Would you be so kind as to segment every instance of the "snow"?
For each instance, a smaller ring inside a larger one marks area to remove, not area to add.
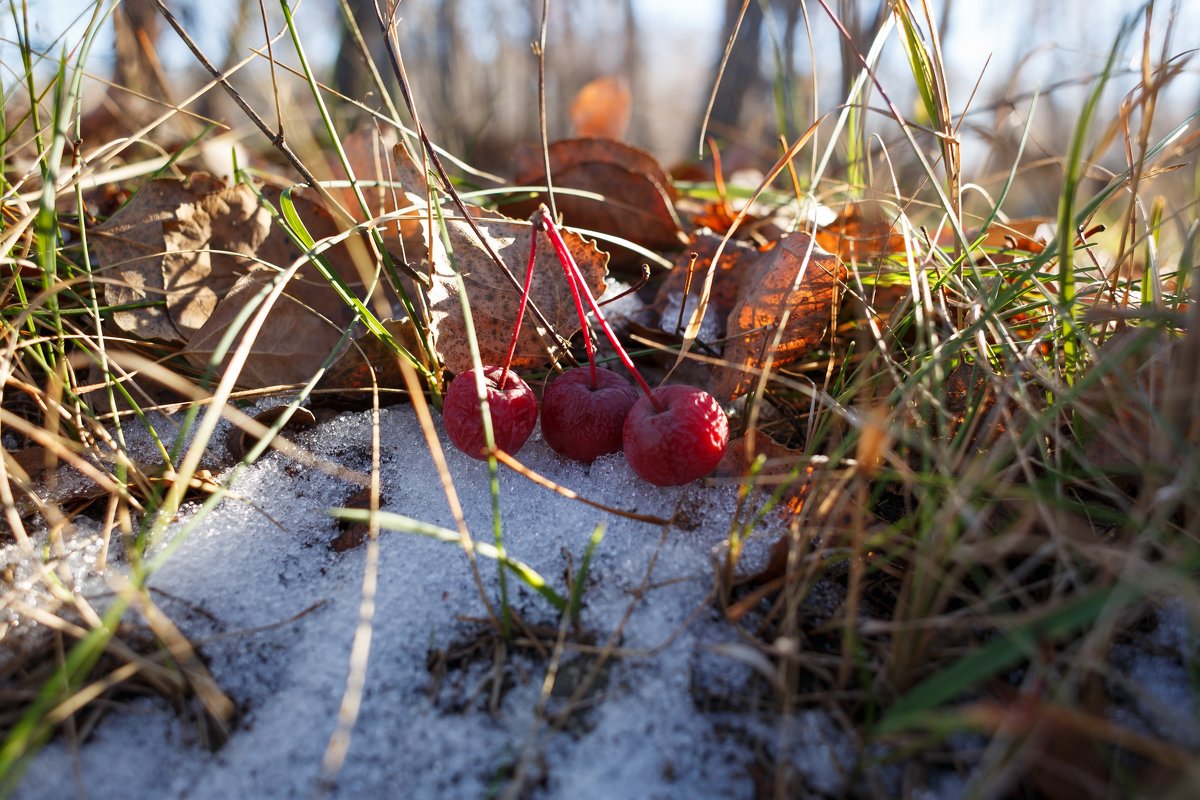
[[[478,797],[507,788],[516,769],[523,775],[522,797],[751,797],[748,740],[773,740],[780,731],[766,718],[755,725],[703,709],[698,688],[710,685],[735,693],[754,678],[747,667],[710,651],[733,635],[705,601],[712,586],[711,552],[728,534],[735,490],[727,486],[653,487],[634,476],[618,453],[584,466],[558,457],[536,435],[519,455],[530,468],[603,504],[667,518],[680,508],[687,523],[665,527],[611,515],[547,491],[508,469],[499,474],[505,546],[566,595],[565,570],[577,567],[597,522],[608,526],[592,561],[581,624],[590,642],[618,648],[608,660],[566,646],[559,667],[559,691],[541,697],[550,658],[513,645],[505,655],[503,688],[491,709],[494,637],[481,636],[485,612],[460,546],[401,532],[381,533],[372,643],[361,710],[344,764],[327,789],[331,797],[394,796]],[[82,748],[56,739],[32,762],[16,797],[214,798],[308,796],[322,787],[322,759],[338,718],[361,601],[366,547],[338,554],[328,547],[339,531],[327,510],[345,503],[357,487],[274,452],[237,476],[227,498],[182,538],[198,508],[187,507],[156,548],[175,548],[150,582],[155,601],[202,651],[217,682],[242,712],[230,741],[214,754],[198,745],[194,731],[161,702],[144,699],[109,714]],[[383,509],[453,529],[453,520],[412,409],[399,405],[380,412]],[[824,791],[835,791],[842,781],[829,754],[853,751],[853,745],[821,711],[800,716],[786,740],[787,756]],[[345,413],[298,437],[299,444],[336,464],[366,472],[371,461],[371,414]],[[487,466],[458,453],[441,440],[473,537],[492,540]],[[100,605],[107,587],[103,576],[86,577],[95,557],[94,529],[84,519],[66,547],[80,588]],[[560,622],[554,608],[510,575],[513,606],[526,623],[554,631]],[[450,664],[435,690],[428,659],[474,638],[484,643],[471,661]],[[562,711],[571,691],[594,669],[598,676],[582,707],[560,725],[548,725],[537,710]],[[493,602],[497,602],[495,561],[478,559]],[[32,593],[34,574],[17,571]],[[131,448],[144,447],[130,430]],[[5,555],[19,565],[13,545]]]
[[[154,600],[202,652],[214,677],[240,711],[230,741],[214,753],[199,745],[197,729],[159,699],[140,699],[110,712],[81,747],[58,737],[33,760],[15,797],[227,798],[516,796],[545,798],[676,797],[753,797],[778,764],[789,785],[828,797],[844,792],[859,744],[836,718],[821,708],[800,708],[785,717],[764,707],[769,693],[745,640],[711,608],[712,554],[727,539],[735,502],[734,487],[700,484],[663,490],[634,477],[619,453],[585,466],[556,456],[536,433],[519,455],[528,467],[603,504],[681,521],[665,527],[608,514],[550,492],[505,468],[500,473],[501,514],[508,553],[535,568],[564,596],[566,570],[576,570],[597,522],[608,526],[591,564],[579,634],[569,631],[559,660],[513,641],[500,655],[461,546],[392,530],[381,532],[371,646],[361,707],[344,763],[330,781],[322,766],[345,690],[362,598],[367,547],[336,553],[328,545],[340,532],[327,510],[345,503],[359,487],[273,452],[237,476],[226,499],[196,525],[197,503],[185,508],[151,556],[173,549],[150,583]],[[1131,698],[1113,721],[1192,748],[1200,741],[1192,674],[1195,636],[1183,606],[1167,604],[1143,641],[1116,645],[1113,656],[1121,690]],[[453,529],[454,522],[412,409],[397,405],[380,413],[382,509]],[[330,462],[366,473],[371,463],[371,413],[344,413],[297,437],[300,445]],[[100,609],[111,595],[110,575],[96,571],[99,525],[81,517],[74,533],[53,546],[56,572]],[[455,451],[441,440],[473,537],[492,540],[487,466]],[[551,646],[560,620],[552,607],[510,575],[513,607]],[[50,604],[35,562],[11,544],[2,553],[25,606]],[[954,798],[967,789],[962,776],[934,771],[913,796]],[[902,791],[901,770],[885,758],[864,779],[892,794]],[[749,543],[747,558],[762,560],[781,523],[771,517]],[[14,635],[38,633],[21,608],[2,609]],[[478,559],[491,602],[498,599],[495,561]],[[149,458],[155,451],[131,428],[129,447]],[[833,607],[841,601],[824,587],[811,600]],[[114,538],[109,569],[122,570],[121,548]],[[553,689],[544,679],[556,667]]]
[[[1118,644],[1113,649],[1113,660],[1118,672],[1110,682],[1118,694],[1132,697],[1132,703],[1118,707],[1113,716],[1115,721],[1137,731],[1159,738],[1188,750],[1195,750],[1200,744],[1200,697],[1196,692],[1195,671],[1200,656],[1193,622],[1183,601],[1175,599],[1155,610],[1153,631],[1136,642]]]

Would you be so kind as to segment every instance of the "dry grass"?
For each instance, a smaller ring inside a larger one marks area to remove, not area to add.
[[[1124,690],[1108,654],[1154,623],[1153,606],[1175,600],[1197,618],[1200,510],[1200,306],[1194,274],[1199,224],[1194,114],[1164,116],[1162,99],[1190,63],[1149,20],[1163,10],[1153,4],[1115,36],[1109,67],[1092,77],[1082,106],[1043,125],[1038,108],[1056,100],[1013,91],[994,106],[954,110],[936,20],[909,6],[881,36],[902,37],[920,107],[911,120],[889,100],[897,80],[876,75],[870,45],[842,44],[847,62],[871,67],[820,127],[829,148],[780,167],[795,178],[796,201],[811,195],[837,211],[853,203],[877,215],[904,247],[854,258],[830,342],[800,363],[776,369],[734,419],[740,431],[766,433],[803,453],[772,463],[746,494],[739,518],[752,536],[753,516],[803,487],[787,508],[790,536],[776,548],[777,570],[748,577],[737,567],[738,537],[714,572],[717,603],[773,672],[750,702],[788,713],[806,707],[828,707],[860,737],[865,767],[881,741],[919,765],[944,758],[980,768],[989,795],[1053,796],[1064,783],[1119,795],[1145,779],[1186,791],[1195,777],[1178,743],[1122,729],[1110,720]],[[10,574],[3,602],[10,621],[39,621],[48,635],[25,639],[8,627],[0,697],[1,769],[8,780],[54,729],[84,739],[100,713],[130,695],[162,695],[200,720],[201,737],[218,745],[234,712],[196,654],[145,591],[144,547],[189,491],[215,504],[223,492],[201,473],[204,444],[162,443],[160,464],[130,457],[122,441],[121,420],[153,410],[163,390],[126,371],[109,351],[134,349],[172,370],[174,353],[115,332],[101,287],[109,278],[86,249],[89,228],[112,213],[144,173],[180,174],[197,162],[198,147],[184,146],[171,164],[147,153],[191,139],[215,142],[185,99],[139,101],[140,122],[132,137],[101,138],[110,119],[83,115],[89,40],[107,23],[98,17],[54,71],[32,68],[39,55],[24,37],[25,74],[6,92],[0,274],[4,329],[0,394],[0,504],[14,549],[41,556],[36,582],[51,599],[42,609],[26,608]],[[235,92],[268,135],[243,135],[239,147],[266,171],[296,170],[312,182],[331,173],[324,155],[344,127],[329,114],[312,142],[274,110],[276,98],[292,114],[329,97],[294,58],[305,37],[294,29],[291,50],[269,53],[271,97]],[[107,610],[93,610],[75,591],[65,563],[73,516],[97,519],[105,556],[111,542],[128,560],[130,583]],[[1037,240],[1032,224],[1006,216],[1009,206],[1047,196],[1056,198],[1050,238]],[[963,174],[961,140],[969,129],[987,133],[984,175]],[[72,467],[97,487],[72,496],[54,485],[60,464]],[[381,110],[389,125],[407,124],[434,157],[409,91],[406,116]],[[762,790],[788,792],[787,765],[766,763]],[[234,394],[232,385],[211,392],[184,384],[180,391],[214,397],[212,422]],[[979,754],[936,744],[963,730],[979,736]],[[1133,85],[1112,66],[1133,53],[1142,71]],[[1063,142],[1061,150],[1030,158],[1029,137]],[[281,124],[294,136],[287,149],[266,144]],[[551,652],[565,629],[534,638]],[[193,95],[217,106],[215,81]],[[464,148],[469,131],[443,142]]]

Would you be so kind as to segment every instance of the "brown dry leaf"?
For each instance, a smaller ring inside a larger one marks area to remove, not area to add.
[[[455,373],[471,369],[472,361],[466,334],[466,325],[454,272],[455,266],[463,275],[483,364],[499,364],[505,358],[521,294],[500,269],[465,219],[445,219],[454,259],[452,264],[437,226],[430,232],[428,218],[422,217],[425,251],[430,257],[432,285],[427,294],[431,315],[430,326],[435,351],[447,369]],[[530,291],[530,304],[536,306],[554,330],[544,331],[528,308],[511,365],[518,368],[542,364],[559,354],[546,351],[555,333],[567,339],[579,329],[577,313],[559,262],[545,232],[538,233],[535,269]],[[525,277],[532,225],[485,209],[467,206],[489,246],[519,281]],[[604,292],[608,255],[597,250],[594,242],[565,230],[561,234],[595,297]],[[393,149],[397,174],[410,201],[416,204],[426,203],[427,177],[403,147]]]
[[[310,378],[341,340],[341,328],[350,323],[350,311],[329,286],[311,275],[306,279],[302,270],[276,302],[258,336],[236,384],[244,388],[257,388],[302,383]],[[243,276],[220,302],[207,322],[190,340],[182,354],[197,368],[205,368],[231,325],[279,273],[272,268],[260,267]],[[229,352],[239,345],[243,337],[239,331]],[[222,364],[222,371],[228,360],[228,353]]]
[[[369,536],[369,528],[367,524],[362,522],[350,522],[341,519],[338,523],[340,534],[330,542],[330,549],[340,553],[355,549],[363,544]],[[371,491],[369,487],[364,487],[352,496],[343,504],[345,508],[365,510],[370,510]],[[380,495],[379,502],[380,506],[385,505],[388,501],[386,497]]]
[[[841,281],[845,279],[848,271],[838,258],[820,248],[807,234],[797,232],[781,240],[777,246],[749,265],[743,273],[737,303],[729,315],[724,358],[735,366],[762,367],[767,350],[776,336],[776,327],[786,308],[790,310],[790,315],[772,363],[776,368],[798,360],[817,345],[829,324]],[[727,368],[718,371],[715,386],[718,398],[726,401],[744,394],[757,382],[757,376],[738,369]]]
[[[595,137],[619,140],[623,138],[630,122],[632,98],[628,82],[621,77],[599,77],[585,84],[576,95],[570,109],[573,133],[577,137]]]
[[[1032,217],[1005,222],[995,221],[988,227],[982,247],[1006,250],[1014,250],[1032,254],[1040,254],[1048,243],[1055,238],[1057,227],[1056,220],[1048,217]],[[978,238],[977,232],[970,235],[970,239]]]
[[[381,129],[376,126],[362,126],[343,141],[343,147],[357,180],[395,183],[404,175],[397,167],[393,154],[398,144],[394,129]],[[390,249],[395,247],[415,258],[420,251],[422,239],[419,209],[412,209],[396,219],[379,227],[386,246]],[[375,218],[412,204],[403,191],[390,187],[362,187],[370,214]],[[351,189],[343,189],[341,201],[357,222],[365,220]],[[414,164],[403,187],[408,187],[417,169]],[[339,163],[333,167],[334,175],[345,176]],[[419,195],[424,199],[424,177],[421,176]]]
[[[233,428],[226,439],[226,448],[233,459],[240,462],[250,450],[257,446],[260,440],[253,434],[240,428]],[[312,428],[317,424],[316,416],[307,408],[297,407],[281,429],[279,433],[290,435]],[[287,409],[288,405],[278,405],[267,409],[254,415],[253,419],[267,427],[274,425]]]
[[[352,322],[352,312],[311,262],[301,267],[273,308],[238,379],[238,385],[247,388],[294,384],[308,380],[340,342],[344,328]],[[240,278],[219,303],[203,326],[189,339],[183,355],[196,366],[204,369],[226,332],[245,307],[279,272],[269,266],[258,266]],[[359,265],[371,270],[361,238],[352,237],[322,253],[329,264],[355,294],[362,298],[365,292]],[[275,224],[257,250],[257,258],[262,262],[284,270],[304,253],[279,224]],[[340,228],[323,206],[306,198],[302,193],[292,192],[292,200],[310,235],[317,241],[339,234]],[[278,207],[281,190],[269,187],[262,191],[264,199]]]
[[[328,370],[317,386],[315,402],[323,406],[334,406],[340,408],[369,408],[372,404],[371,390],[376,386],[381,390],[392,390],[381,395],[381,404],[395,403],[396,391],[405,391],[405,386],[398,361],[399,357],[382,339],[368,332],[359,337]],[[411,353],[416,354],[422,350],[412,325],[403,320],[384,320],[383,324],[396,341]]]
[[[555,188],[571,188],[603,195],[604,201],[558,193],[554,196],[557,208],[567,225],[607,233],[651,249],[678,248],[683,242],[679,222],[673,207],[676,195],[671,179],[652,156],[636,148],[609,139],[586,138],[558,141],[549,146],[550,167]],[[530,152],[518,166],[516,183],[537,185],[546,182],[541,153]],[[539,197],[504,206],[505,213],[526,217],[545,199]],[[613,258],[636,262],[637,255],[620,247]]]
[[[106,276],[120,282],[105,284],[105,303],[119,305],[147,302],[161,303],[166,295],[163,270],[163,258],[168,249],[165,240],[164,224],[175,220],[180,205],[191,202],[224,188],[224,184],[205,173],[195,173],[186,180],[158,179],[147,182],[128,203],[103,224],[92,229],[92,242],[98,264],[106,269]],[[114,312],[111,318],[121,330],[144,339],[158,339],[181,344],[185,339],[172,322],[165,305],[154,305],[145,307]]]
[[[503,274],[463,220],[448,220],[446,224],[453,249],[454,262],[466,286],[481,358],[484,364],[501,364],[506,354],[521,295]],[[469,370],[472,366],[461,302],[452,264],[436,230],[432,239],[433,285],[428,294],[435,348],[446,368],[455,373]],[[547,234],[539,230],[534,274],[529,295],[558,334],[568,339],[580,327],[569,288]],[[503,217],[477,218],[477,224],[492,248],[519,279],[524,277],[533,226]],[[595,243],[568,231],[561,232],[594,297],[603,294],[608,256],[596,249]],[[511,364],[517,368],[543,364],[558,353],[547,354],[547,341],[551,338],[527,312]]]
[[[246,184],[238,184],[180,204],[173,218],[162,220],[164,254],[161,266],[168,313],[177,330],[186,337],[191,336],[205,324],[219,301],[254,263],[247,257],[257,252],[271,231],[271,218],[267,209],[261,206],[253,188]]]
[[[393,153],[398,144],[394,129],[365,124],[343,139],[342,145],[354,174],[359,181],[396,182],[406,174],[398,168]],[[386,244],[390,248],[401,242],[405,251],[419,252],[421,242],[420,211],[413,209],[397,219],[380,226],[380,231]],[[361,187],[370,217],[375,218],[411,205],[404,193],[395,188],[384,186],[372,187]],[[355,221],[361,222],[367,220],[351,188],[330,190]],[[339,179],[346,179],[346,172],[338,161],[331,165],[332,174]],[[408,189],[414,176],[420,170],[410,162],[411,167],[403,188]],[[417,194],[424,200],[424,179],[422,175]]]
[[[853,203],[844,208],[833,222],[817,230],[815,237],[821,247],[845,261],[864,261],[898,253],[904,253],[906,249],[905,239],[884,217],[875,204]]]
[[[352,235],[344,241],[323,251],[322,255],[353,291],[361,297],[365,295],[364,287],[370,282],[376,292],[390,293],[382,277],[377,275],[379,266],[366,248],[363,236]],[[311,199],[306,191],[293,191],[290,196],[296,210],[309,234],[316,242],[337,236],[343,231],[320,199]],[[256,254],[261,262],[285,269],[304,253],[284,228],[276,223]],[[282,191],[274,187],[265,187],[262,191],[263,200],[279,208]],[[314,267],[306,266],[300,274],[314,276],[317,281],[321,281]]]
[[[767,492],[773,492],[780,482],[787,482],[788,487],[780,499],[781,506],[791,513],[799,512],[809,488],[813,467],[806,465],[810,460],[803,451],[785,446],[761,431],[756,431],[751,449],[745,436],[730,441],[723,457],[714,472],[715,476],[741,479],[747,476],[756,458],[761,455],[767,459],[757,476]],[[806,464],[797,477],[789,482],[787,478],[801,461]]]
[[[393,130],[382,130],[372,125],[363,125],[342,139],[342,148],[357,181],[392,181],[393,173],[391,151],[398,141]],[[371,218],[398,208],[395,191],[385,187],[360,187]],[[329,189],[331,193],[356,222],[361,222],[368,218],[361,207],[351,187]],[[334,180],[347,180],[348,176],[340,161],[335,159],[329,166]]]
[[[661,317],[661,329],[669,333],[681,334],[678,310],[683,309],[683,326],[686,326],[691,311],[699,300],[706,273],[721,242],[721,237],[706,233],[698,233],[693,235],[687,246],[674,260],[674,269],[668,273],[659,288],[652,306]],[[727,319],[737,300],[741,276],[753,260],[760,257],[760,252],[751,246],[732,240],[725,247],[713,279],[705,325],[711,324],[721,331],[725,330]],[[688,302],[684,301],[684,288],[688,288]],[[697,255],[695,264],[691,265],[691,254]],[[689,265],[691,273],[690,286],[688,278]],[[676,312],[672,318],[671,309]]]

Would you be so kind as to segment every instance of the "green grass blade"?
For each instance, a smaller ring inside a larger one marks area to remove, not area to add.
[[[1038,643],[1061,640],[1093,622],[1103,613],[1126,605],[1142,594],[1137,588],[1128,584],[1119,584],[1071,599],[1053,611],[1000,635],[991,642],[924,680],[893,704],[875,729],[877,735],[887,735],[919,724],[925,716],[937,713],[941,706],[993,676],[1018,664],[1030,656]]]
[[[502,566],[513,572],[531,589],[547,600],[558,612],[568,609],[568,602],[550,587],[549,583],[531,566],[506,554],[502,549],[485,542],[473,542],[469,545],[474,553],[495,560]],[[395,512],[376,512],[376,519],[382,529],[415,534],[462,546],[467,546],[459,532],[396,513]],[[363,509],[334,508],[329,510],[330,516],[350,522],[367,523],[370,519],[371,511]],[[589,559],[593,544],[585,555],[585,559]]]
[[[1105,66],[1094,84],[1080,113],[1073,132],[1066,160],[1062,190],[1059,197],[1057,250],[1059,277],[1060,331],[1063,345],[1065,374],[1068,381],[1074,380],[1075,374],[1081,367],[1081,328],[1083,311],[1076,303],[1076,280],[1074,264],[1076,218],[1075,214],[1076,194],[1084,172],[1084,153],[1089,128],[1120,53],[1124,48],[1140,15],[1140,11],[1127,17],[1114,41]]]
[[[582,558],[578,571],[572,584],[567,612],[569,618],[573,621],[577,621],[582,604],[583,588],[587,579],[593,554],[605,535],[606,527],[602,522],[594,528]]]

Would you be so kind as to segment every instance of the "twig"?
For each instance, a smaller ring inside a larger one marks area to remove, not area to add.
[[[548,125],[546,110],[545,75],[545,51],[547,35],[549,8],[550,0],[543,0],[539,40],[535,48],[538,66],[538,87],[539,121],[542,144],[547,200],[552,218],[558,221],[559,217],[556,208],[552,181],[549,151]]]
[[[671,525],[673,520],[650,515],[627,511],[606,505],[582,496],[570,489],[562,486],[528,468],[507,452],[497,449],[494,454],[498,461],[518,473],[541,486],[557,493],[566,498],[574,500],[606,512],[625,518],[657,525]]]
[[[377,20],[382,27],[387,51],[406,106],[413,119],[414,127],[430,162],[433,166],[451,200],[462,215],[486,253],[519,293],[522,289],[522,285],[501,258],[481,231],[474,217],[470,214],[448,174],[433,144],[419,118],[404,65],[393,38],[394,25],[384,18],[382,11],[376,3]],[[557,347],[569,356],[569,343],[560,336],[532,299],[528,307],[546,332],[543,336],[552,336]]]
[[[238,91],[229,83],[221,72],[204,54],[162,0],[152,0],[163,16],[197,59],[222,87],[241,110],[268,138],[271,143],[288,161],[310,187],[320,191],[317,179],[299,159],[284,140],[282,129],[276,134],[242,97]]]

